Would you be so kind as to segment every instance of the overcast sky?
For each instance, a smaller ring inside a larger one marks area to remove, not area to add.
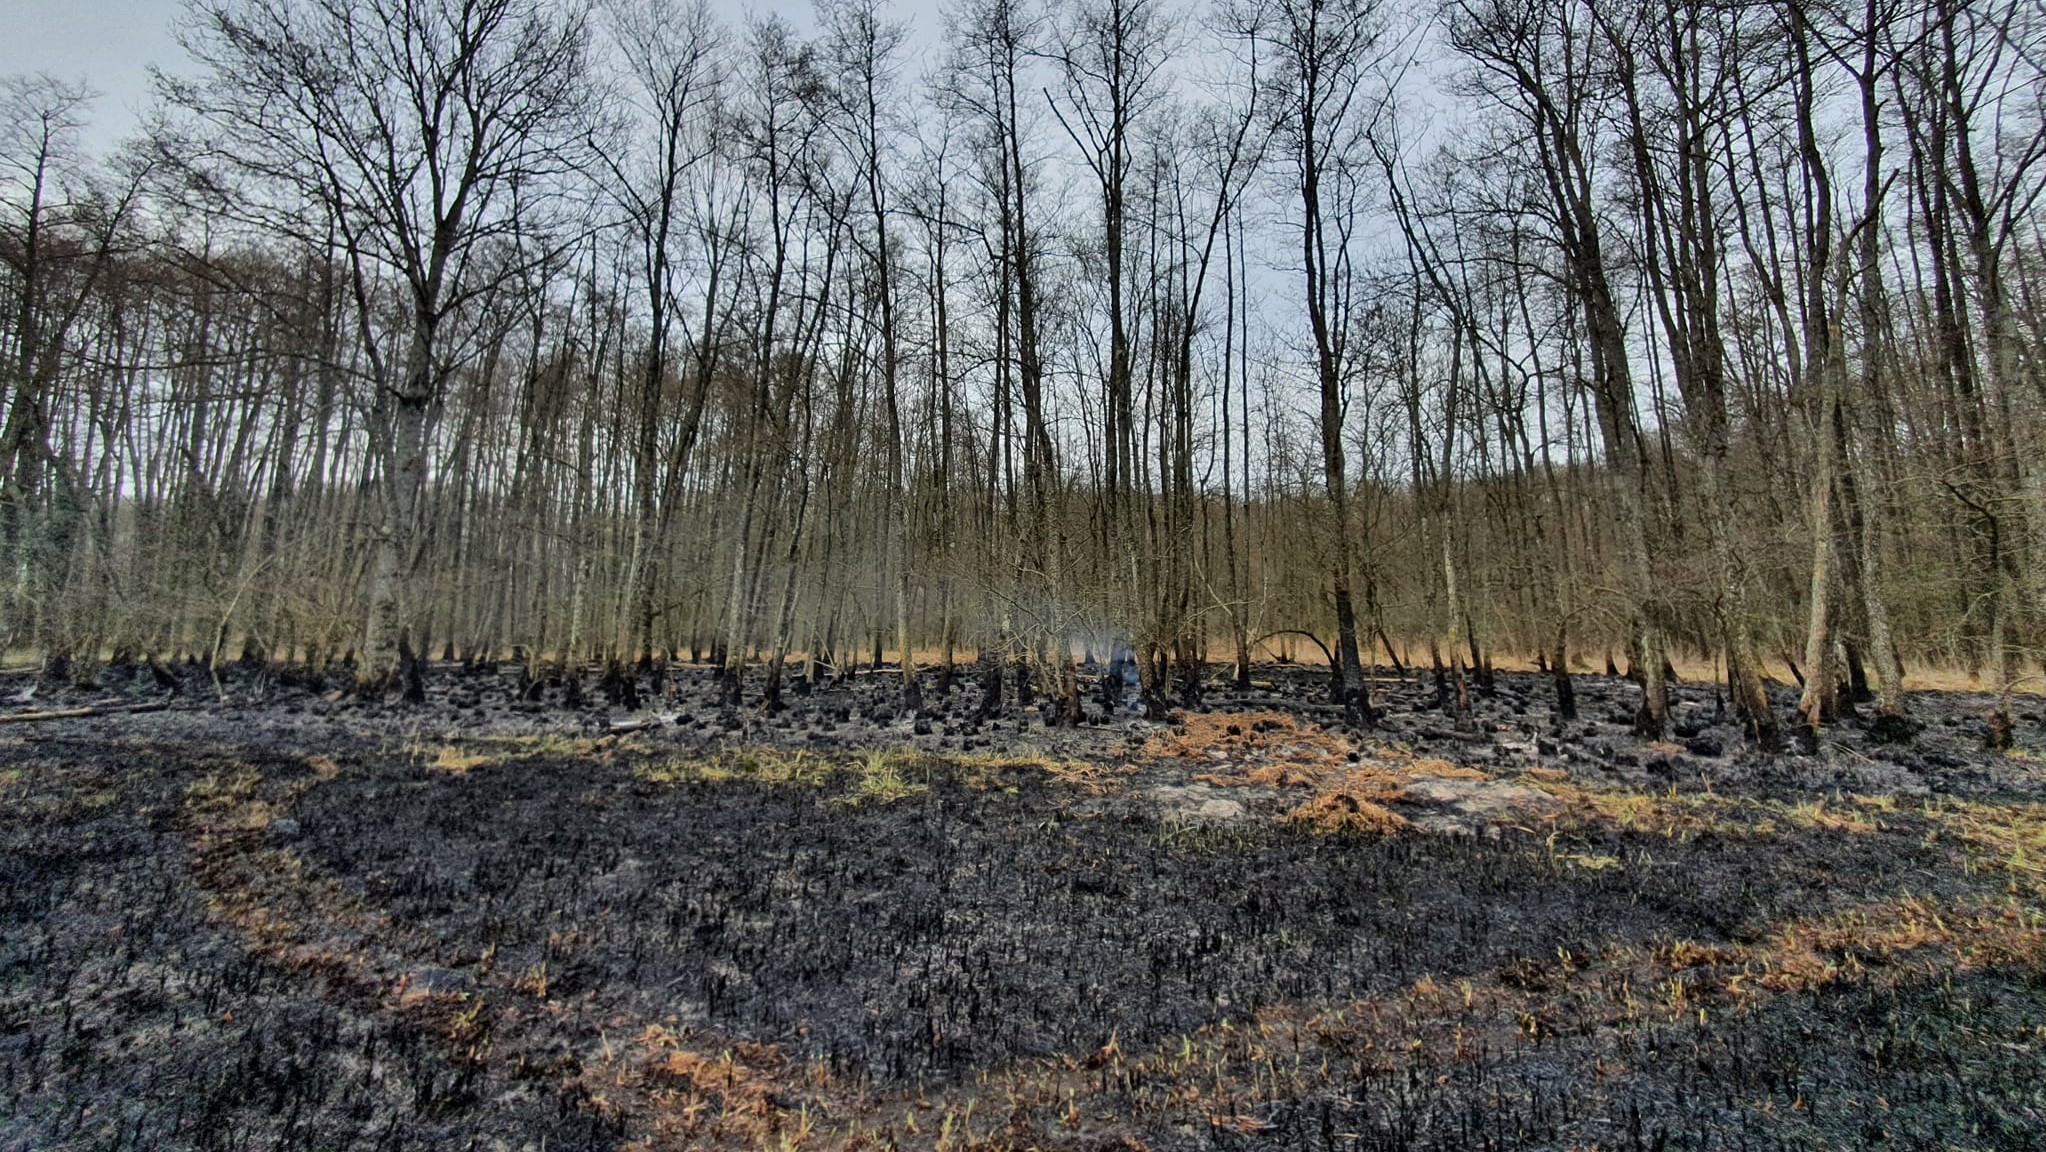
[[[0,0],[0,75],[47,72],[66,80],[85,80],[99,95],[89,142],[101,151],[132,131],[149,99],[148,67],[153,64],[175,74],[189,69],[189,63],[171,35],[171,25],[182,9],[181,0]],[[714,6],[728,25],[737,25],[745,12],[779,12],[807,26],[811,0],[717,0]],[[896,0],[891,7],[896,18],[912,24],[912,45],[927,45],[935,41],[941,0]]]
[[[168,30],[180,0],[0,0],[0,74],[47,72],[65,80],[84,80],[101,95],[94,111],[93,145],[103,146],[131,131],[148,99],[147,67],[154,63],[176,72],[184,59]]]

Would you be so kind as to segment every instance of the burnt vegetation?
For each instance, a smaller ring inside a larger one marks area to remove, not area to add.
[[[2030,763],[1985,755],[1966,701],[1920,695],[1913,709],[1937,721],[1908,748],[1869,733],[1832,756],[1722,754],[1737,728],[1705,724],[1687,747],[1635,736],[1628,683],[1585,678],[1583,706],[1609,718],[1558,724],[1528,705],[1545,680],[1503,672],[1475,734],[1455,732],[1429,683],[1382,684],[1380,735],[1344,732],[1319,669],[1209,689],[1211,708],[1160,726],[1123,716],[1064,731],[968,698],[923,736],[884,714],[895,690],[890,674],[827,689],[771,719],[722,709],[707,669],[671,681],[661,701],[692,718],[620,734],[595,700],[569,725],[551,688],[536,711],[512,672],[374,709],[289,687],[243,684],[234,724],[210,705],[37,724],[5,746],[4,1134],[18,1147],[464,1147],[514,1138],[568,1148],[1149,1148],[2034,1146],[2045,1104],[2032,1070],[2046,1031],[2041,875],[2046,779]],[[1679,688],[1674,713],[1686,726],[1712,719],[1708,691]],[[1314,805],[1347,813],[1380,804],[1391,822],[1299,818]]]
[[[819,0],[805,17],[726,13],[706,0],[189,0],[169,26],[189,67],[157,76],[145,124],[103,148],[86,85],[45,75],[0,80],[0,1149],[1722,1149],[2038,1147],[2046,1130],[2046,725],[2036,688],[2046,657],[2046,22],[2036,0],[1214,0],[959,0],[919,26],[877,0]]]

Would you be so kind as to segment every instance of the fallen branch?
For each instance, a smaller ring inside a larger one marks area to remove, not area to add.
[[[107,715],[134,714],[162,711],[168,707],[167,700],[125,705],[93,705],[66,709],[0,714],[0,724],[33,722]]]
[[[657,716],[650,716],[634,720],[613,723],[606,730],[606,735],[620,735],[653,729],[670,722],[668,718]]]

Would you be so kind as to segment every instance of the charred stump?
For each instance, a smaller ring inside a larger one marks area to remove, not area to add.
[[[985,658],[981,660],[982,665],[980,680],[982,695],[976,714],[979,721],[987,721],[1000,712],[1003,702],[1004,680],[1002,664],[999,658]]]

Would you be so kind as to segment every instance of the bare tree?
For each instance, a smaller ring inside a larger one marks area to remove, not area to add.
[[[77,353],[76,336],[113,264],[135,240],[131,227],[143,170],[131,164],[126,171],[95,172],[78,142],[93,95],[84,88],[45,76],[0,79],[0,265],[5,267],[4,356],[0,356],[0,400],[6,407],[0,426],[0,556],[10,572],[0,596],[0,638],[18,643],[25,627],[35,627],[47,672],[61,678],[75,653],[91,665],[98,641],[71,636],[59,627],[56,609],[80,520],[94,494],[75,467],[52,448],[52,404],[61,378]]]
[[[1078,693],[1072,670],[1071,639],[1062,626],[1062,548],[1054,538],[1053,504],[1060,490],[1057,457],[1048,419],[1044,333],[1042,253],[1035,193],[1039,179],[1027,147],[1028,130],[1024,117],[1026,72],[1043,36],[1042,21],[1019,0],[972,0],[952,15],[952,68],[946,97],[964,112],[983,149],[984,182],[993,199],[990,242],[996,297],[997,422],[1007,425],[1011,379],[1024,416],[1020,438],[1004,427],[998,429],[1000,459],[1009,460],[1008,442],[1020,439],[1022,468],[1020,501],[1010,500],[1009,530],[1017,541],[1018,574],[997,595],[1013,606],[1000,627],[1000,648],[1015,648],[1019,609],[1033,617],[1038,640],[1050,643],[1059,683],[1061,720],[1078,721]],[[1000,655],[986,669],[993,678],[987,700],[999,700]]]
[[[659,0],[606,0],[606,26],[628,83],[622,156],[601,148],[610,174],[605,186],[617,199],[635,248],[636,270],[644,296],[645,344],[640,363],[634,450],[635,515],[627,581],[630,591],[629,634],[621,639],[645,665],[653,658],[662,569],[680,486],[701,424],[708,384],[701,371],[692,374],[680,413],[671,413],[667,404],[681,292],[691,177],[710,161],[719,141],[715,122],[724,76],[722,33],[704,0],[678,5]],[[671,419],[678,425],[670,451],[661,451]]]
[[[1372,707],[1361,661],[1352,583],[1355,552],[1345,431],[1346,392],[1351,383],[1350,342],[1359,286],[1353,248],[1368,205],[1364,140],[1373,119],[1385,107],[1384,92],[1374,70],[1384,33],[1384,17],[1376,0],[1279,0],[1251,24],[1253,36],[1268,43],[1273,70],[1267,107],[1275,126],[1275,151],[1289,169],[1298,203],[1299,250],[1318,399],[1324,487],[1330,510],[1331,595],[1337,623],[1341,701],[1357,724],[1371,722]]]
[[[1564,281],[1581,313],[1591,392],[1605,447],[1625,578],[1632,664],[1644,690],[1636,728],[1656,739],[1667,731],[1666,610],[1651,566],[1648,516],[1652,501],[1649,444],[1642,432],[1625,321],[1608,263],[1606,221],[1600,206],[1595,138],[1602,81],[1599,62],[1604,47],[1591,15],[1578,0],[1460,0],[1451,9],[1451,46],[1477,66],[1470,84],[1512,117],[1515,138],[1533,155],[1547,196],[1543,214],[1564,267]]]
[[[1141,121],[1161,100],[1160,76],[1172,49],[1158,0],[1101,0],[1071,6],[1056,33],[1061,86],[1051,97],[1052,109],[1093,180],[1099,200],[1101,265],[1109,330],[1109,354],[1103,381],[1099,526],[1104,562],[1127,589],[1119,614],[1126,620],[1161,579],[1140,550],[1133,500],[1138,434],[1133,392],[1132,335],[1128,264],[1131,179]],[[1140,660],[1146,708],[1155,716],[1163,714],[1162,694],[1153,660]],[[1139,637],[1139,647],[1154,645],[1158,638]]]
[[[914,588],[908,548],[910,493],[909,439],[903,415],[901,302],[898,298],[897,239],[893,226],[896,158],[892,146],[900,136],[898,68],[906,34],[904,26],[884,20],[879,0],[826,0],[820,6],[836,83],[831,88],[836,115],[833,119],[857,171],[868,228],[859,242],[873,275],[880,344],[879,363],[888,448],[889,563],[895,573],[895,637],[901,665],[901,705],[906,714],[922,711],[923,703],[909,627]]]
[[[208,74],[202,82],[174,85],[170,95],[194,116],[205,163],[225,178],[249,182],[241,202],[263,225],[306,242],[326,243],[326,235],[304,235],[308,206],[325,205],[351,275],[361,345],[374,385],[370,453],[382,478],[359,686],[381,692],[400,676],[399,655],[410,649],[421,498],[428,480],[428,428],[453,366],[442,336],[450,317],[518,265],[499,257],[514,235],[541,226],[548,182],[570,172],[583,137],[585,27],[577,8],[534,0],[200,0],[182,42]],[[394,358],[373,326],[376,300],[390,282],[403,294],[404,339]]]
[[[1797,728],[1810,741],[1872,691],[1879,732],[1908,739],[1905,668],[1960,665],[1994,680],[1991,739],[2013,739],[2015,693],[2046,632],[2046,487],[2046,226],[2045,26],[2018,0],[1702,5],[1689,0],[1455,0],[1427,27],[1371,0],[1267,0],[1226,10],[1227,41],[1200,44],[1183,0],[960,0],[931,84],[906,84],[907,46],[879,0],[829,0],[812,37],[771,19],[726,39],[703,3],[605,0],[602,51],[586,55],[582,0],[200,0],[183,23],[201,66],[150,154],[163,180],[77,153],[83,92],[48,80],[10,82],[0,189],[0,491],[4,633],[87,680],[97,658],[302,659],[315,676],[359,651],[361,687],[417,686],[420,657],[518,658],[526,691],[578,693],[592,659],[613,702],[630,705],[682,650],[720,665],[733,704],[764,658],[763,703],[778,708],[789,657],[807,647],[801,690],[900,657],[902,715],[920,704],[919,648],[978,649],[988,714],[1049,689],[1045,722],[1082,720],[1077,646],[1112,645],[1101,698],[1112,706],[1132,648],[1151,715],[1199,698],[1211,643],[1227,632],[1244,685],[1263,632],[1288,659],[1299,636],[1322,648],[1353,722],[1371,717],[1366,660],[1435,662],[1444,709],[1467,724],[1497,661],[1523,656],[1554,678],[1556,717],[1574,711],[1571,671],[1599,649],[1641,682],[1640,734],[1665,735],[1674,660],[1723,661],[1733,716],[1759,745],[1771,742],[1770,671],[1803,682]],[[1409,87],[1435,93],[1425,135]]]
[[[1726,274],[1719,136],[1739,121],[1741,95],[1736,73],[1752,69],[1762,38],[1735,14],[1680,3],[1608,3],[1597,18],[1612,63],[1640,214],[1644,270],[1700,466],[1699,496],[1718,586],[1719,634],[1735,711],[1760,747],[1774,748],[1779,730],[1761,681],[1749,608],[1751,575],[1733,540],[1738,514],[1730,477],[1731,427],[1727,397],[1729,364],[1721,328]]]

